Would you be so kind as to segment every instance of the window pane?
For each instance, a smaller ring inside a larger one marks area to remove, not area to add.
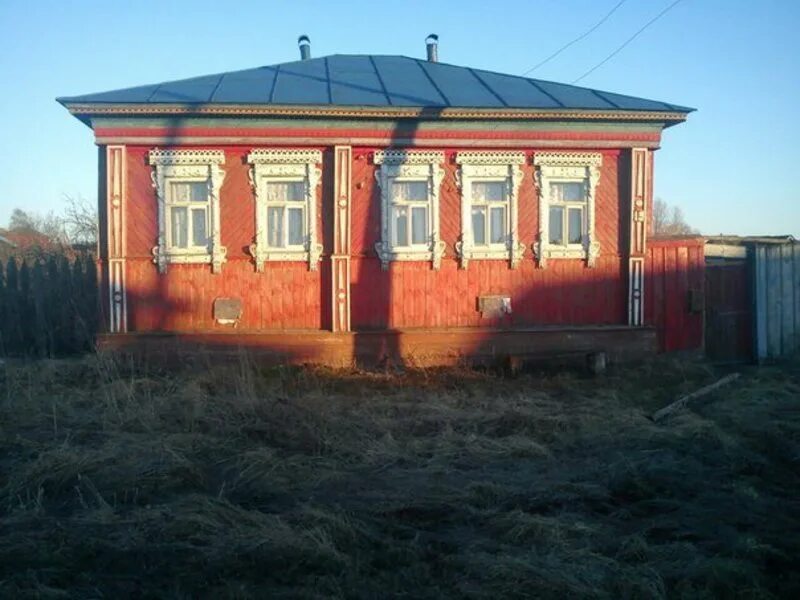
[[[171,201],[176,202],[206,202],[208,199],[208,187],[207,182],[173,182],[171,185],[172,194]]]
[[[582,243],[582,228],[583,223],[582,214],[582,209],[578,208],[570,208],[568,211],[568,237],[569,243],[573,244]]]
[[[266,183],[266,200],[271,203],[280,202],[300,202],[305,201],[305,186],[304,182],[287,182],[273,181]]]
[[[424,202],[428,200],[428,185],[427,181],[394,181],[392,185],[392,200],[396,202],[413,201],[422,201]]]
[[[288,245],[303,245],[303,209],[299,208],[290,208],[288,214]]]
[[[486,245],[486,217],[484,208],[472,208],[472,215],[473,241],[475,245]]]
[[[563,207],[550,207],[549,214],[549,235],[550,237],[549,242],[552,244],[563,244],[563,219],[564,211]]]
[[[424,244],[427,240],[427,208],[423,207],[412,207],[412,244]]]
[[[185,207],[173,207],[171,210],[171,223],[172,227],[171,236],[171,246],[178,248],[187,248],[188,233],[187,210]]]
[[[491,224],[490,239],[491,243],[502,243],[505,239],[506,232],[505,229],[505,207],[492,207],[490,212]]]
[[[192,217],[192,245],[206,247],[208,242],[206,227],[206,209],[194,209],[191,211]]]
[[[275,247],[283,247],[283,208],[269,207],[267,213],[268,217],[267,221],[268,233],[268,246]]]
[[[551,188],[552,200],[556,202],[582,202],[586,200],[585,186],[584,182],[559,182],[551,184]]]
[[[395,245],[400,246],[404,246],[408,245],[408,209],[403,207],[395,207],[394,211],[395,219]]]
[[[504,202],[506,198],[504,181],[495,181],[491,182],[472,182],[472,196],[474,201],[491,202]]]

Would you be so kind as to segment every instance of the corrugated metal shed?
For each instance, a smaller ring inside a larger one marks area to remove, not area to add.
[[[691,112],[695,109],[669,103],[628,96],[592,89],[401,56],[371,55],[333,55],[324,57],[92,94],[58,98],[60,103],[107,103],[144,104],[176,103],[195,104],[237,104],[454,108],[495,108],[645,111]]]

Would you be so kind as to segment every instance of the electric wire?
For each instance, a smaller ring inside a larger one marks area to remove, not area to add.
[[[661,12],[648,22],[604,59],[579,77],[571,82],[573,84],[577,83],[592,73],[611,59],[635,39],[651,25],[657,21],[675,6],[683,0],[675,0],[674,2],[661,11]]]
[[[578,37],[569,42],[560,48],[543,60],[522,74],[523,77],[536,70],[556,57],[571,46],[585,38],[597,29],[617,11],[627,0],[620,0],[603,18],[592,27]]]

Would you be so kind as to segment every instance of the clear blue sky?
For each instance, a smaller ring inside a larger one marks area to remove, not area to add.
[[[85,2],[0,0],[0,161],[4,168],[0,224],[5,224],[14,206],[41,212],[63,209],[63,194],[96,198],[96,151],[90,130],[67,113],[53,98],[296,60],[296,37],[303,32],[312,38],[312,54],[357,53],[424,55],[424,39],[431,31],[440,34],[440,60],[519,75],[596,23],[619,0],[581,0],[374,2],[317,2],[121,1]],[[800,234],[800,124],[800,0],[683,0],[606,64],[581,81],[581,85],[697,107],[686,123],[668,129],[656,157],[656,196],[683,208],[689,222],[706,234]],[[599,29],[529,76],[570,83],[606,56],[674,0],[628,0]]]

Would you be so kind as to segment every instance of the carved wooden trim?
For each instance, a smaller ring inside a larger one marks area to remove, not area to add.
[[[334,246],[331,258],[331,283],[332,331],[337,332],[346,332],[351,330],[350,296],[351,214],[352,166],[352,148],[348,146],[335,146],[334,151]]]
[[[517,267],[524,256],[526,246],[520,242],[518,230],[518,214],[519,192],[524,174],[521,167],[525,160],[524,152],[506,151],[493,152],[485,151],[465,151],[456,153],[456,163],[460,165],[457,175],[457,182],[461,191],[461,207],[462,229],[461,239],[455,245],[460,261],[460,268],[467,269],[470,260],[493,259],[507,259],[512,269]],[[507,241],[496,248],[476,248],[473,239],[470,192],[472,181],[505,179],[509,197],[509,235]]]
[[[166,273],[168,263],[200,263],[211,264],[212,272],[218,273],[226,259],[227,250],[221,243],[220,210],[220,191],[225,174],[221,166],[225,160],[224,152],[220,150],[168,150],[154,149],[149,152],[149,163],[155,168],[151,174],[152,184],[156,192],[158,207],[158,222],[159,226],[157,245],[152,248],[153,261],[158,267],[159,273]],[[180,250],[172,250],[167,247],[167,214],[166,185],[171,179],[206,178],[208,187],[209,199],[210,244],[208,250],[203,252]]]
[[[602,157],[601,153],[585,152],[539,152],[534,155],[535,183],[539,198],[539,240],[533,244],[533,251],[540,267],[545,268],[549,258],[585,258],[588,267],[594,267],[600,252],[600,245],[595,234],[596,193],[601,171]],[[551,187],[552,182],[580,181],[587,183],[586,213],[586,233],[582,244],[575,247],[550,245],[549,240],[549,214]]]
[[[633,326],[643,326],[644,266],[646,249],[647,207],[649,203],[651,191],[651,175],[649,151],[645,148],[633,148],[631,152],[630,214],[629,283],[629,324]]]
[[[266,261],[306,261],[311,271],[316,271],[322,255],[322,244],[318,242],[317,223],[317,190],[321,180],[321,170],[316,166],[322,162],[322,154],[320,150],[286,149],[254,149],[248,155],[247,160],[251,167],[249,173],[250,181],[255,193],[256,203],[256,240],[250,247],[250,252],[254,259],[257,271],[262,272]],[[270,181],[278,181],[282,179],[291,180],[301,179],[305,181],[306,203],[306,237],[303,250],[276,249],[268,247],[267,214],[264,184]]]
[[[643,315],[644,297],[644,273],[645,257],[631,257],[629,260],[629,325],[634,326],[642,326],[644,321]]]
[[[106,189],[108,257],[108,291],[109,313],[109,333],[127,332],[127,292],[125,284],[125,275],[126,237],[125,224],[127,189],[126,166],[126,146],[107,146],[106,151]]]
[[[387,270],[390,261],[409,261],[430,260],[435,271],[440,268],[446,245],[441,239],[440,228],[440,191],[445,172],[442,166],[444,162],[444,153],[435,151],[420,151],[389,150],[374,152],[374,163],[382,166],[374,174],[381,192],[381,240],[375,244],[375,250],[381,261],[383,270]],[[427,180],[429,213],[429,239],[427,249],[405,249],[392,247],[390,231],[391,223],[391,180],[397,178]]]

